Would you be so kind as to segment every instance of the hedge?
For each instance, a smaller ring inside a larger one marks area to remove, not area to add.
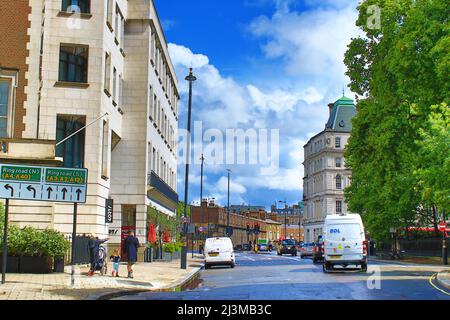
[[[30,256],[64,257],[69,247],[69,243],[60,232],[51,229],[41,230],[28,226],[23,228],[10,224],[8,227],[8,254],[15,256],[21,255]],[[3,230],[5,214],[3,205],[0,203],[0,253],[3,251]]]

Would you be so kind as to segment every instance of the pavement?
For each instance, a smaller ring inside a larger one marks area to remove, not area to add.
[[[450,268],[446,266],[370,259],[367,273],[363,273],[358,270],[339,271],[331,273],[323,273],[321,264],[314,264],[310,258],[302,259],[298,257],[286,256],[278,256],[274,253],[255,253],[240,252],[236,254],[236,267],[232,269],[228,267],[213,267],[207,270],[202,270],[195,285],[189,289],[178,292],[152,292],[140,293],[114,298],[120,300],[248,300],[450,300],[450,290],[440,285],[436,275],[449,274]]]
[[[76,267],[75,280],[74,286],[71,285],[71,267],[66,268],[66,273],[38,274],[6,274],[6,284],[0,286],[0,300],[88,300],[107,299],[115,296],[138,292],[179,290],[183,286],[196,278],[204,264],[200,255],[195,255],[193,259],[189,253],[186,271],[181,269],[179,259],[168,262],[137,263],[134,268],[134,279],[126,279],[127,273],[126,264],[121,264],[119,271],[120,277],[112,277],[111,274],[101,276],[98,272],[92,277],[86,276],[89,268],[85,266]],[[110,273],[112,266],[111,262],[108,266]]]

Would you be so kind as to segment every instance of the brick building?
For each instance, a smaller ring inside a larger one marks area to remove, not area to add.
[[[269,242],[275,240],[280,234],[281,224],[275,221],[257,218],[250,215],[248,216],[243,213],[230,212],[229,224],[233,229],[233,234],[231,237],[234,245],[247,243],[250,241],[254,242],[257,239],[267,239]],[[210,228],[210,236],[225,236],[227,224],[227,208],[221,207],[216,204],[212,201],[208,202],[205,199],[202,203],[202,210],[200,210],[200,206],[191,206],[191,212],[192,216],[191,221],[196,227],[203,226],[206,230],[209,224]],[[258,236],[252,233],[247,233],[247,226],[248,224],[251,230],[258,223],[260,227],[260,232]]]

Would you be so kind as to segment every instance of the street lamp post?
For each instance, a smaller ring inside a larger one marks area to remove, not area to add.
[[[227,169],[228,173],[228,185],[227,206],[227,236],[231,236],[228,233],[229,233],[230,223],[230,176],[231,170],[229,169]]]
[[[287,204],[286,200],[282,201],[281,200],[277,202],[282,203],[284,203],[285,207],[284,208],[284,213],[285,217],[284,222],[284,238],[287,239]]]
[[[203,196],[203,167],[205,158],[203,157],[203,153],[200,159],[201,161],[201,175],[200,192],[200,226],[202,226],[203,221],[202,216],[203,207],[202,209]],[[200,240],[199,242],[199,248],[200,246]],[[203,238],[203,236],[200,237]],[[209,230],[208,231],[209,233]],[[202,232],[203,234],[203,231]]]
[[[188,194],[188,179],[189,173],[190,151],[190,135],[191,121],[192,99],[192,90],[193,82],[198,79],[193,75],[192,68],[189,68],[189,75],[184,79],[189,82],[189,91],[188,112],[187,135],[186,162],[185,171],[185,183],[184,206],[184,218],[186,222],[187,216]],[[188,224],[184,223],[184,236],[185,238],[183,242],[181,261],[181,269],[187,269],[187,225]]]

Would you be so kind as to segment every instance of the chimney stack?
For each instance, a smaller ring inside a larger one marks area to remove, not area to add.
[[[329,109],[329,113],[330,115],[333,109],[334,105],[333,103],[329,103],[328,105]]]

